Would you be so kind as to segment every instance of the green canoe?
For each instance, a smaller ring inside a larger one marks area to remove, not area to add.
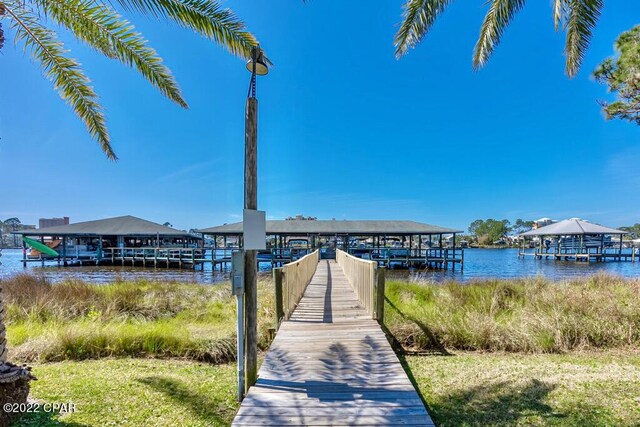
[[[23,241],[27,244],[32,248],[44,254],[52,256],[59,256],[58,252],[52,249],[46,245],[42,243],[32,239],[25,237],[23,237]]]

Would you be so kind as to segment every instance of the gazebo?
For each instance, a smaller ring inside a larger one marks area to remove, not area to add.
[[[621,230],[603,226],[577,218],[571,218],[529,231],[519,235],[522,239],[522,247],[519,252],[519,256],[531,255],[539,259],[552,257],[557,260],[604,261],[608,259],[619,261],[633,258],[633,250],[628,254],[624,252],[622,237],[626,232]],[[525,242],[528,238],[538,238],[539,242],[532,253],[525,251]],[[619,242],[612,242],[613,235],[619,236]]]

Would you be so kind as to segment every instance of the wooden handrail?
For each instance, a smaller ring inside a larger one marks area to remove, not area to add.
[[[293,262],[289,263],[280,268],[275,268],[273,271],[276,290],[276,316],[278,326],[282,318],[289,319],[301,299],[317,268],[319,260],[319,249]]]
[[[337,248],[336,253],[336,260],[344,272],[358,299],[364,306],[373,319],[378,320],[382,325],[384,318],[384,302],[385,272],[384,268],[379,268],[377,261],[364,260],[351,255]]]

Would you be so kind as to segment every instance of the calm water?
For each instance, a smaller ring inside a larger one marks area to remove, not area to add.
[[[452,279],[467,281],[486,277],[510,278],[536,276],[540,275],[553,279],[563,279],[589,275],[602,272],[628,277],[640,277],[640,262],[633,263],[629,262],[582,263],[546,260],[535,260],[530,257],[523,259],[517,258],[517,249],[466,249],[465,254],[465,267],[462,273],[459,269],[443,271],[389,273],[393,275],[416,275],[423,279],[437,281]],[[210,264],[205,264],[204,271],[159,268],[125,267],[111,266],[59,267],[54,264],[43,267],[37,263],[31,263],[24,269],[21,263],[22,253],[20,249],[3,249],[0,259],[0,278],[9,276],[22,272],[44,275],[54,282],[74,278],[96,283],[105,283],[120,279],[127,280],[141,278],[152,280],[161,280],[191,282],[207,284],[215,284],[228,280],[228,272],[212,271]],[[267,274],[268,263],[263,263],[261,269]]]

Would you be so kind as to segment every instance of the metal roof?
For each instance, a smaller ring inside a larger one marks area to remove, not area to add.
[[[185,237],[195,237],[187,232],[178,230],[129,215],[105,219],[89,221],[32,230],[23,230],[15,232],[14,234],[44,236],[150,236]]]
[[[607,227],[581,220],[576,218],[571,218],[533,230],[520,234],[520,236],[550,236],[573,235],[585,235],[628,234],[624,231]]]
[[[371,220],[267,220],[266,225],[266,234],[296,235],[319,234],[325,235],[344,234],[355,235],[394,235],[459,233],[463,231],[413,221]],[[197,230],[197,232],[212,235],[240,235],[244,231],[242,222],[229,224]]]

